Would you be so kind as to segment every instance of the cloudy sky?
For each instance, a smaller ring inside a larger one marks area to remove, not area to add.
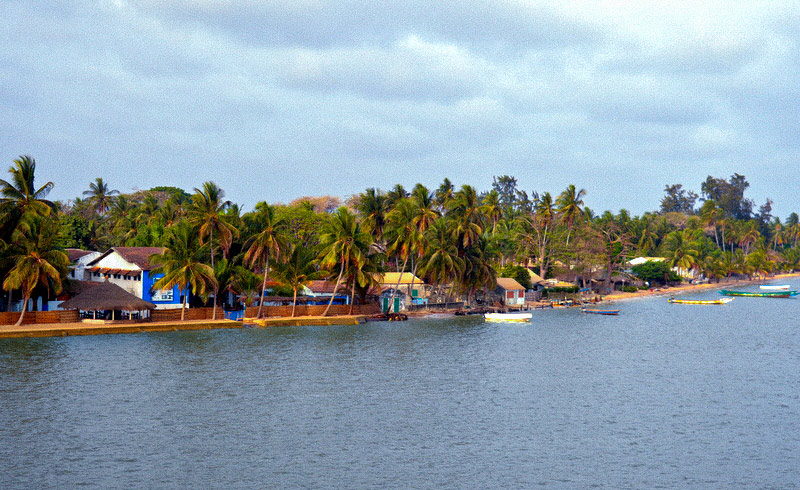
[[[696,192],[707,175],[726,177],[738,171],[752,183],[748,195],[760,204],[770,196],[780,217],[800,208],[797,187],[800,182],[800,5],[795,2],[678,2],[636,2],[476,1],[174,0],[24,1],[0,0],[0,158],[9,165],[20,153],[36,157],[40,178],[55,181],[54,199],[77,197],[96,176],[123,192],[170,184],[190,190],[206,180],[214,180],[248,210],[258,201],[285,202],[303,195],[348,195],[372,186],[388,189],[396,183],[436,186],[445,178],[487,189],[494,175],[515,175],[523,189],[558,193],[570,182],[587,189],[586,204],[596,210],[626,208],[637,214],[657,208],[665,184],[680,183]]]

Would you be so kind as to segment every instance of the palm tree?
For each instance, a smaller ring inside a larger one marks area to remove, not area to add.
[[[295,316],[297,293],[299,288],[309,285],[313,279],[317,277],[318,273],[314,263],[314,256],[307,248],[299,246],[292,246],[287,254],[285,262],[278,262],[274,268],[275,278],[280,283],[292,288],[293,292],[293,303],[291,317]]]
[[[586,193],[585,189],[581,189],[577,191],[575,185],[571,184],[557,197],[558,212],[561,216],[561,220],[567,225],[568,231],[566,242],[567,246],[569,244],[570,234],[572,230],[575,220],[582,218],[582,211],[581,207],[584,204],[583,199]]]
[[[432,283],[440,285],[451,284],[464,272],[464,261],[460,258],[458,249],[452,238],[452,233],[447,220],[440,218],[430,227],[427,233],[428,244],[426,252],[423,258],[420,273],[428,278]]]
[[[353,214],[344,207],[340,207],[331,217],[320,236],[320,242],[322,249],[319,260],[320,266],[332,272],[338,265],[339,271],[334,288],[334,292],[322,316],[327,315],[345,272],[349,267],[351,263],[363,263],[363,257],[369,250],[371,243],[371,237],[361,226]]]
[[[483,198],[481,210],[491,224],[492,232],[496,229],[499,222],[503,215],[503,207],[500,201],[500,196],[497,190],[493,189]]]
[[[119,190],[110,190],[108,186],[101,177],[96,178],[94,183],[90,183],[89,190],[83,192],[83,195],[89,196],[88,202],[92,205],[94,210],[100,215],[103,216],[110,208],[113,201],[113,196],[119,194]]]
[[[544,192],[534,205],[534,218],[532,222],[534,230],[536,234],[537,254],[539,261],[539,274],[544,278],[549,266],[549,243],[550,234],[554,219],[555,211],[551,194],[548,192]]]
[[[0,178],[0,220],[0,229],[2,236],[8,238],[13,230],[19,225],[27,223],[25,218],[34,215],[49,216],[54,204],[45,198],[55,185],[50,181],[37,189],[34,182],[36,165],[35,161],[31,156],[24,155],[14,160],[14,164],[8,170],[11,175],[11,183]]]
[[[700,259],[699,244],[688,229],[683,231],[675,231],[669,234],[665,240],[667,253],[669,254],[671,267],[677,267],[688,272],[695,268],[699,263]]]
[[[381,191],[374,188],[368,188],[365,192],[359,195],[358,205],[356,207],[361,217],[363,226],[372,234],[375,243],[378,244],[382,242],[383,233],[386,221],[387,207],[387,201],[386,197]]]
[[[414,212],[414,217],[413,221],[415,226],[420,233],[424,233],[441,214],[436,210],[433,195],[421,184],[417,184],[414,188],[411,195],[411,199],[415,207]]]
[[[232,203],[227,200],[223,201],[225,194],[213,181],[203,183],[203,189],[194,188],[195,193],[192,197],[192,202],[189,209],[189,222],[197,227],[200,239],[209,238],[210,265],[213,272],[214,266],[214,234],[217,233],[219,242],[224,251],[229,248],[234,236],[238,233],[235,227],[223,219],[223,213]],[[214,282],[214,301],[216,305],[218,291]],[[216,308],[214,308],[212,319],[216,320]]]
[[[288,246],[288,239],[286,233],[286,222],[277,215],[274,207],[264,202],[259,202],[256,206],[256,221],[261,230],[250,239],[249,247],[244,256],[245,263],[252,267],[258,265],[262,267],[264,276],[257,317],[261,318],[263,302],[270,266],[270,256],[278,257]]]
[[[217,286],[213,269],[202,261],[206,252],[205,246],[201,244],[198,234],[194,228],[183,223],[169,229],[166,239],[165,248],[161,254],[150,255],[150,262],[159,266],[152,270],[152,274],[165,274],[153,285],[153,289],[170,289],[178,285],[183,295],[181,321],[185,320],[185,311],[190,287],[193,294],[204,295],[210,286],[216,292]]]
[[[399,269],[397,284],[392,293],[389,303],[392,306],[397,289],[398,290],[409,259],[417,252],[421,234],[417,228],[415,221],[416,213],[414,204],[411,200],[406,198],[397,202],[394,208],[387,216],[388,221],[386,233],[388,237],[388,252],[403,260],[403,265]]]
[[[36,287],[45,287],[49,296],[50,292],[57,294],[62,291],[62,280],[66,276],[69,265],[69,260],[64,252],[53,247],[57,236],[51,223],[40,217],[33,217],[29,216],[27,226],[16,231],[13,235],[13,240],[16,250],[9,258],[15,265],[9,272],[3,283],[3,289],[10,292],[20,288],[23,298],[23,307],[16,325],[21,325],[26,311],[28,302]]]
[[[445,178],[442,183],[439,187],[435,192],[435,203],[442,213],[447,209],[448,203],[452,198],[454,194],[454,186],[448,178]]]
[[[477,242],[483,232],[483,227],[485,216],[480,207],[477,194],[474,188],[468,185],[464,185],[453,197],[447,204],[447,216],[453,219],[455,224],[454,233],[457,238],[459,247],[467,249]]]
[[[251,306],[261,288],[262,282],[262,277],[241,266],[235,267],[234,279],[231,287],[234,292],[245,298],[245,307]]]

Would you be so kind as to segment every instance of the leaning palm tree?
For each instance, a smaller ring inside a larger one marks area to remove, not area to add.
[[[36,288],[41,286],[46,288],[49,297],[50,292],[57,294],[62,291],[62,281],[66,276],[69,265],[69,260],[64,252],[54,247],[54,241],[57,235],[54,231],[51,223],[40,217],[32,217],[27,225],[14,233],[13,238],[16,248],[16,252],[11,254],[10,259],[15,265],[9,272],[3,284],[3,289],[10,292],[17,289],[21,290],[23,298],[23,307],[16,325],[21,325],[26,311],[28,302]]]
[[[286,261],[277,263],[273,270],[275,274],[275,279],[282,284],[292,288],[293,292],[293,303],[291,317],[295,316],[297,293],[301,287],[309,285],[319,274],[314,263],[314,256],[307,248],[299,246],[293,246],[286,255]]]
[[[110,208],[115,198],[111,197],[120,193],[117,189],[111,190],[101,177],[96,178],[94,183],[89,183],[89,189],[82,194],[89,197],[89,202],[97,213],[102,217]]]
[[[229,200],[224,200],[225,192],[213,182],[204,182],[202,189],[194,188],[195,193],[192,197],[192,201],[188,213],[189,223],[197,227],[200,239],[204,240],[208,238],[211,268],[214,269],[214,236],[216,231],[221,248],[226,251],[230,246],[234,236],[238,233],[235,227],[223,219],[223,213],[231,204]],[[215,303],[218,292],[214,284],[214,291]],[[216,308],[211,318],[216,319]]]
[[[55,204],[45,198],[55,185],[50,181],[37,189],[34,184],[36,165],[35,161],[31,156],[24,155],[14,160],[14,165],[8,170],[11,175],[11,183],[0,178],[0,230],[3,236],[8,238],[13,230],[21,224],[25,225],[28,221],[24,218],[35,215],[48,216]]]
[[[264,202],[259,202],[256,206],[256,221],[261,230],[250,239],[249,247],[244,256],[245,263],[251,267],[260,266],[263,270],[263,282],[257,317],[261,318],[263,301],[270,267],[270,256],[278,257],[289,246],[285,221],[277,215],[274,207]]]
[[[319,259],[319,263],[322,268],[331,271],[338,267],[339,271],[334,288],[334,292],[322,316],[326,316],[333,302],[335,293],[338,289],[345,271],[349,269],[351,263],[363,263],[363,255],[367,254],[372,243],[370,235],[362,229],[361,225],[345,207],[340,207],[331,217],[320,236],[320,242],[322,249]]]
[[[566,240],[566,244],[569,245],[570,234],[573,228],[575,221],[583,217],[581,206],[584,204],[583,199],[586,193],[585,189],[576,190],[575,185],[570,184],[558,197],[556,202],[558,207],[558,213],[560,214],[562,222],[566,224],[568,231]]]
[[[194,228],[184,223],[169,228],[164,249],[161,254],[150,255],[150,262],[158,266],[151,273],[156,274],[165,274],[162,278],[158,279],[153,286],[154,289],[168,289],[178,286],[183,293],[181,321],[184,321],[189,288],[193,294],[204,295],[210,288],[216,291],[217,287],[213,269],[203,262],[206,251],[205,246],[200,243],[198,234]]]

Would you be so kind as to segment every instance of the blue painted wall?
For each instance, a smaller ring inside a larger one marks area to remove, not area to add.
[[[154,285],[159,279],[163,277],[163,274],[156,274],[152,276],[150,275],[150,271],[142,271],[143,293],[143,299],[151,302],[157,305],[172,304],[177,305],[181,305],[181,293],[178,286],[173,287],[173,299],[170,301],[159,301],[153,300],[151,291]],[[187,299],[187,305],[188,303],[188,298]]]

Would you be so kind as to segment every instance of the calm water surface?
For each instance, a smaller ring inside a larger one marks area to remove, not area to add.
[[[619,303],[620,317],[586,316],[575,310],[536,311],[531,325],[487,324],[477,317],[415,320],[404,323],[374,323],[357,326],[227,330],[0,341],[0,488],[100,487],[104,488],[245,487],[517,488],[539,486],[574,488],[732,488],[796,488],[800,483],[800,346],[798,335],[800,300],[739,298],[725,306],[670,305],[662,298]],[[691,297],[715,298],[711,291]]]

